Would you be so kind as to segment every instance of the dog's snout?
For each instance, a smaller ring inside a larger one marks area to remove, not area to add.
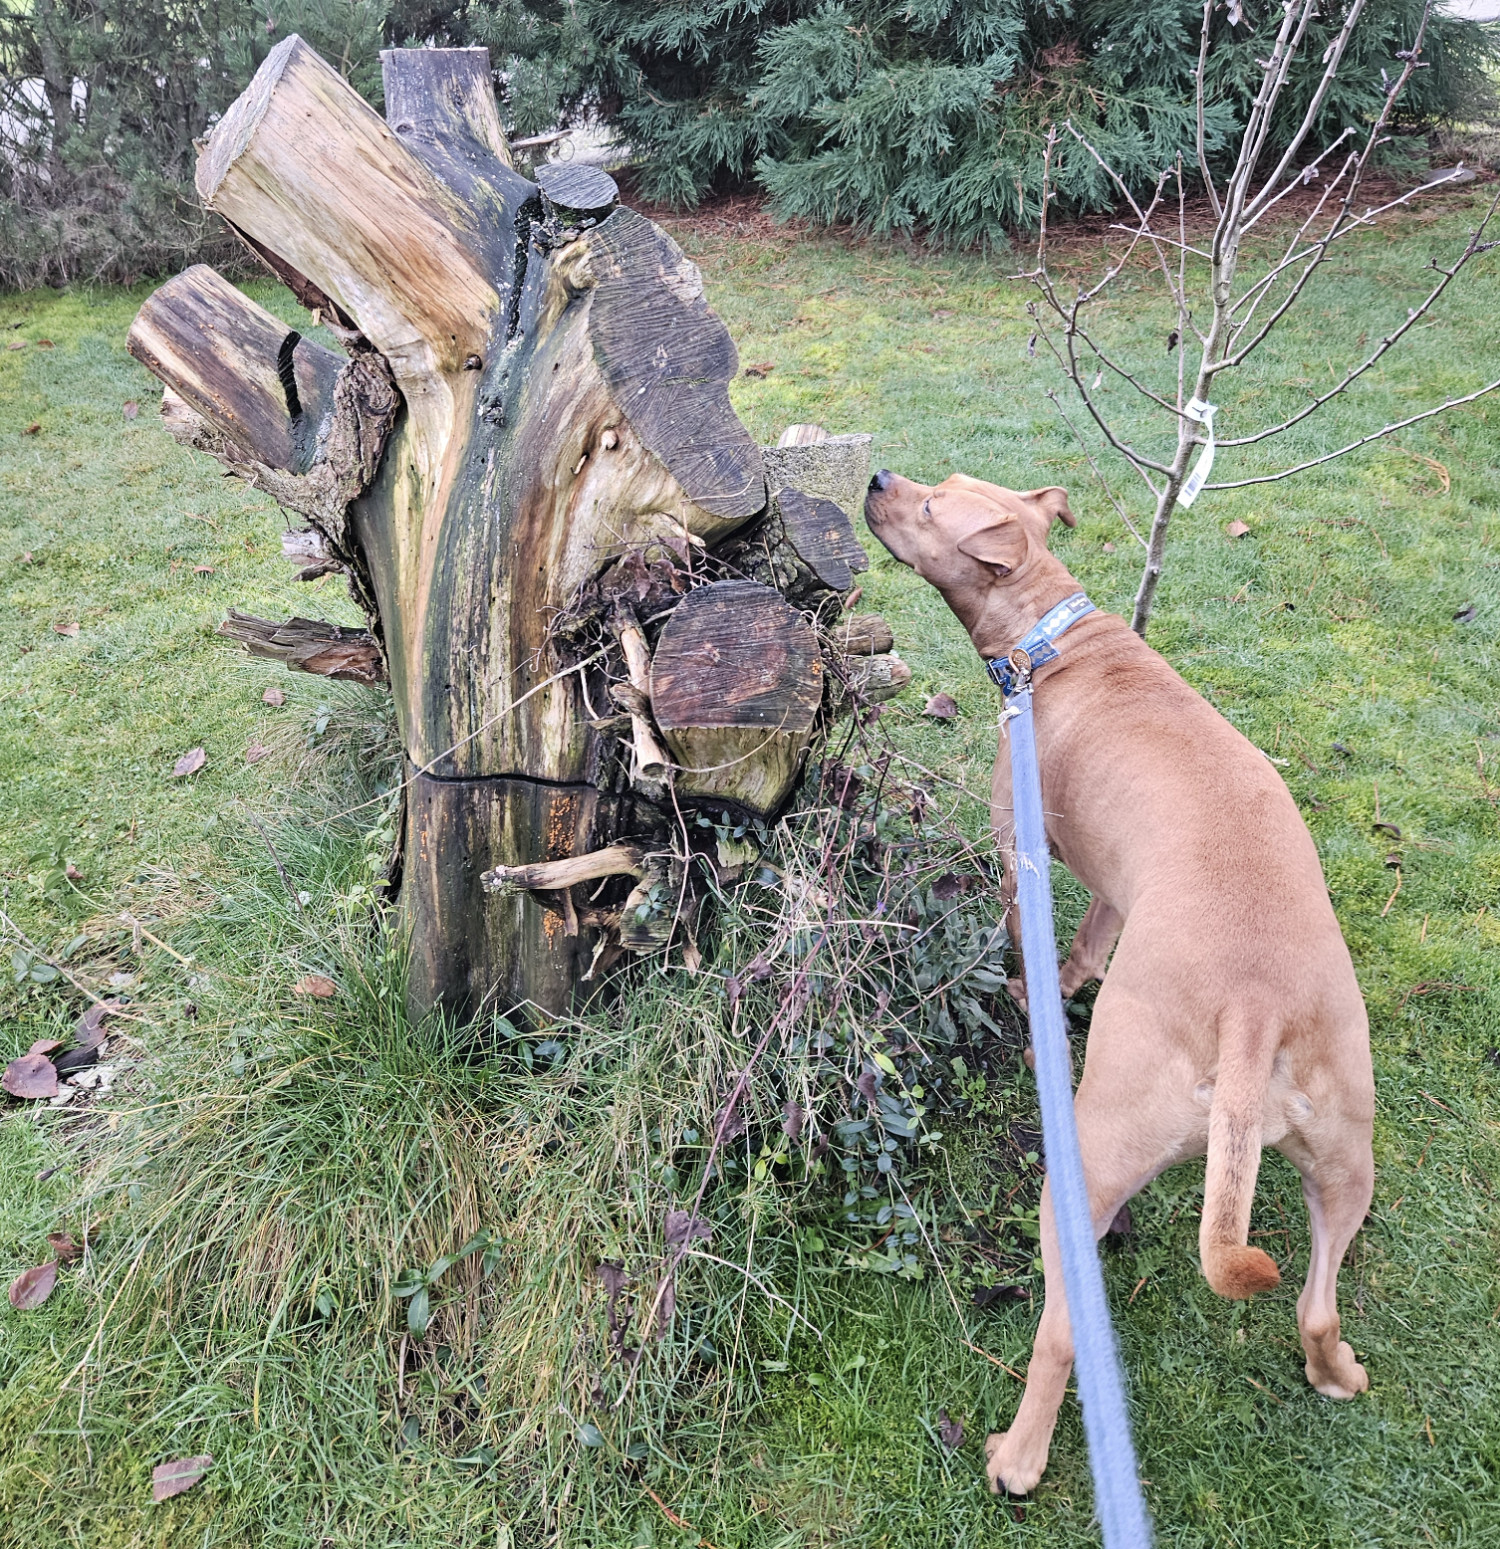
[[[870,492],[883,492],[889,488],[894,477],[888,469],[880,469],[872,477],[868,487]]]

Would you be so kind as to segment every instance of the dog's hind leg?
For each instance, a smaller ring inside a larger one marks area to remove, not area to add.
[[[1348,1399],[1369,1387],[1368,1377],[1349,1344],[1342,1340],[1337,1301],[1337,1278],[1344,1256],[1368,1210],[1373,1190],[1373,1164],[1370,1123],[1366,1120],[1323,1120],[1321,1114],[1314,1126],[1284,1140],[1280,1147],[1299,1169],[1312,1229],[1308,1279],[1296,1305],[1299,1331],[1306,1358],[1306,1377],[1315,1390],[1331,1398]]]
[[[1061,991],[1064,998],[1070,998],[1086,983],[1103,977],[1112,951],[1124,924],[1124,918],[1107,902],[1097,896],[1092,899],[1075,935],[1069,957],[1060,970]]]
[[[1096,1012],[1094,1029],[1106,1024],[1106,1039],[1091,1037],[1084,1076],[1075,1103],[1081,1150],[1096,1240],[1103,1235],[1124,1203],[1166,1166],[1202,1149],[1203,1116],[1193,1103],[1186,1072],[1156,1069],[1156,1081],[1143,1080],[1139,1061],[1125,1069],[1111,1055],[1129,1056],[1122,1040],[1107,1038],[1108,1013]],[[993,1492],[1023,1494],[1035,1487],[1045,1468],[1052,1436],[1072,1365],[1074,1350],[1050,1192],[1044,1185],[1040,1218],[1045,1300],[1020,1406],[1008,1432],[991,1434],[986,1443],[987,1472]]]

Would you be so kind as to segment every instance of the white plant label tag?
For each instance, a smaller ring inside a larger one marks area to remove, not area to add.
[[[1188,418],[1204,426],[1207,434],[1197,461],[1177,496],[1177,503],[1184,508],[1191,506],[1209,478],[1214,464],[1216,448],[1214,423],[1217,407],[1194,396],[1185,406],[1183,412]]]

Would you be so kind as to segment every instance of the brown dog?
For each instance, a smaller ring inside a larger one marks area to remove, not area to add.
[[[1178,1161],[1207,1154],[1200,1246],[1203,1274],[1221,1296],[1245,1297],[1279,1283],[1275,1262],[1247,1241],[1261,1146],[1277,1146],[1301,1172],[1312,1235],[1309,1276],[1296,1306],[1308,1380],[1326,1396],[1349,1399],[1369,1384],[1340,1328],[1335,1277],[1372,1198],[1373,1081],[1365,1009],[1308,829],[1272,764],[1116,616],[1094,612],[1058,640],[1059,657],[1035,672],[1035,728],[1051,850],[1094,895],[1061,973],[1064,995],[1102,975],[1075,1104],[1096,1235],[1143,1185]],[[931,488],[882,471],[872,480],[865,507],[870,529],[896,557],[941,591],[984,659],[1006,655],[1052,606],[1080,589],[1046,544],[1052,520],[1074,523],[1061,488],[1013,492],[958,474]],[[1044,1186],[1040,1220],[1046,1296],[1023,1399],[1011,1428],[986,1443],[991,1488],[1027,1493],[1041,1476],[1074,1355],[1049,1194]],[[1009,757],[1003,750],[992,775],[992,819],[1006,865],[1006,921],[1016,941]]]

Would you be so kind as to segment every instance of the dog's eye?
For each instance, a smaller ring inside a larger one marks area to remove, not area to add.
[[[931,513],[930,506],[931,504],[930,499],[925,500],[921,509],[923,515],[929,517]]]

